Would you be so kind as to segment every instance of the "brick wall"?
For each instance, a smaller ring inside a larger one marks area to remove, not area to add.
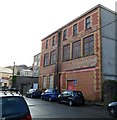
[[[47,76],[54,73],[55,74],[56,74],[56,70],[57,68],[59,66],[58,70],[60,77],[60,86],[63,87],[59,89],[63,90],[67,89],[67,80],[73,79],[77,79],[78,81],[77,86],[77,90],[82,90],[85,95],[86,99],[91,100],[100,100],[101,98],[101,51],[100,46],[101,48],[100,41],[100,30],[97,28],[100,28],[100,17],[99,8],[97,8],[87,14],[85,14],[78,19],[76,19],[65,26],[61,28],[60,44],[59,49],[59,61],[58,66],[56,65],[50,65],[46,67],[43,67],[44,55],[45,53],[49,53],[49,55],[52,50],[56,50],[58,49],[58,45],[55,49],[51,46],[52,38],[55,34],[56,38],[58,44],[58,33],[51,34],[51,35],[42,41],[41,63],[40,72],[40,85],[42,85],[43,78],[43,74]],[[88,36],[93,34],[94,36],[94,55],[88,56],[83,56],[83,39]],[[81,40],[81,48],[82,46],[81,53],[81,58],[75,59],[73,61],[72,56],[72,43],[78,40]],[[69,61],[64,62],[62,61],[63,53],[63,46],[68,45],[66,44],[70,44],[70,55],[71,57]],[[85,20],[89,15],[91,18],[91,28],[87,30],[85,28]],[[73,35],[73,26],[76,22],[78,25],[78,35],[74,36]],[[63,42],[63,32],[66,28],[67,30],[67,40],[64,40]],[[49,47],[46,51],[45,47],[45,43],[48,38],[49,42]],[[80,70],[83,69],[85,70],[82,72],[75,73],[72,71],[79,70]],[[87,71],[87,69],[91,69],[92,67],[96,70],[92,71]]]
[[[82,91],[84,95],[86,100],[100,100],[100,93],[96,92],[94,87],[95,85],[94,79],[95,79],[94,75],[94,71],[86,71],[82,72],[74,72],[76,73],[71,72],[64,74],[66,73],[62,73],[62,79],[61,77],[62,81],[62,85],[63,83],[61,91],[62,90],[63,92],[66,88],[67,90],[67,81],[72,80],[77,80],[76,90],[78,90]],[[97,96],[98,94],[98,98]]]

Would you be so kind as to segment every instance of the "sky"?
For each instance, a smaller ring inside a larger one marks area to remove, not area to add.
[[[98,4],[102,4],[102,5],[107,7],[114,11],[115,11],[115,4],[116,0],[0,0],[0,66],[3,67],[10,66],[8,65],[13,66],[14,61],[16,65],[20,65],[24,64],[30,67],[33,63],[34,55],[35,55],[41,52],[41,40],[64,25],[76,18]]]

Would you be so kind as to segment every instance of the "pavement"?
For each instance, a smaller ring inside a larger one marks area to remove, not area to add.
[[[92,101],[86,101],[86,104],[89,105],[93,105],[105,107],[104,102],[100,102]]]

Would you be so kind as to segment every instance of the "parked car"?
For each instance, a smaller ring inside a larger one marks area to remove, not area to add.
[[[81,91],[65,90],[67,91],[62,92],[58,97],[58,102],[61,103],[66,103],[70,105],[70,106],[78,104],[76,105],[84,105],[85,103],[85,99]]]
[[[117,102],[112,102],[108,104],[108,110],[111,116],[116,117],[117,117]]]
[[[3,120],[32,120],[32,118],[27,104],[25,100],[21,95],[13,93],[6,91],[0,91],[0,107],[2,112],[0,116],[0,119]]]
[[[57,100],[58,96],[60,93],[57,89],[46,89],[48,90],[44,90],[46,91],[42,93],[41,96],[41,100],[46,100],[53,101]]]
[[[42,94],[41,90],[37,89],[30,89],[30,90],[26,92],[26,97],[35,98],[41,98],[41,94]]]

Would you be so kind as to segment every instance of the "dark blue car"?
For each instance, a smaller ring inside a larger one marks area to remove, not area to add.
[[[46,91],[42,93],[41,96],[41,100],[43,100],[56,101],[58,97],[58,95],[61,93],[56,89],[46,89],[48,90],[44,90]]]
[[[112,117],[117,117],[117,101],[113,102],[112,102],[108,104],[108,108],[109,112]]]

